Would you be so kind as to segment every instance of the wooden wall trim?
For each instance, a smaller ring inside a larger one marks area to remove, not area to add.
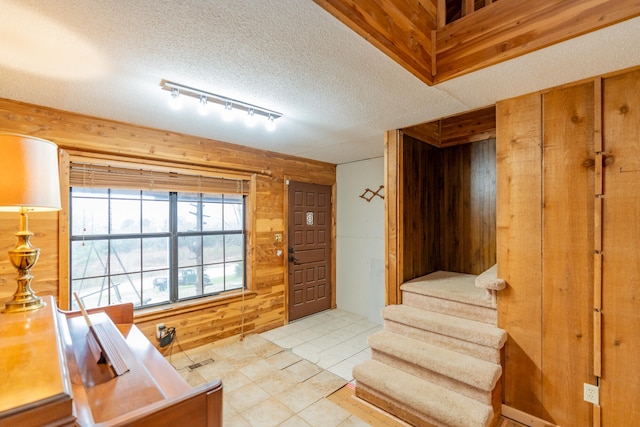
[[[70,263],[69,250],[69,243],[70,233],[69,226],[70,220],[68,207],[70,202],[69,189],[70,184],[69,175],[70,156],[66,150],[60,149],[59,154],[60,186],[60,193],[62,210],[59,211],[58,222],[58,288],[57,298],[59,307],[64,310],[70,310],[70,282],[69,267]]]
[[[596,78],[594,81],[594,109],[593,154],[595,159],[594,188],[594,222],[593,226],[594,232],[593,303],[594,314],[593,325],[593,375],[596,377],[602,377],[602,248],[603,208],[602,204],[603,198],[603,188],[604,184],[603,175],[604,158],[603,151],[602,116],[602,78]]]
[[[385,285],[385,305],[401,304],[401,296],[400,287],[402,281],[401,257],[401,240],[398,232],[401,228],[400,192],[399,171],[401,166],[402,140],[402,131],[396,130],[385,132],[384,139],[385,148],[384,159],[384,168],[385,172],[384,179],[385,192],[384,205],[385,237],[385,270],[386,274]]]
[[[505,61],[566,40],[640,15],[640,3],[621,0],[597,0],[586,2],[578,0],[552,1],[502,0],[485,7],[438,30],[436,37],[436,59],[437,71],[434,81],[438,83]]]
[[[330,307],[333,309],[337,308],[337,295],[336,291],[337,281],[337,212],[337,183],[335,182],[331,185],[332,201],[332,209],[331,232],[331,249],[330,253],[331,261],[330,273],[331,287],[331,300]]]
[[[495,106],[490,106],[484,108],[466,112],[437,120],[404,128],[402,129],[403,133],[414,138],[440,148],[482,141],[495,138],[496,136],[496,119]]]

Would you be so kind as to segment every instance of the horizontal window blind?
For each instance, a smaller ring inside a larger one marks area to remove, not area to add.
[[[71,187],[126,189],[137,189],[153,191],[164,191],[235,194],[248,194],[250,186],[247,179],[201,175],[194,171],[177,171],[139,167],[141,168],[86,163],[82,162],[70,161],[69,179]]]

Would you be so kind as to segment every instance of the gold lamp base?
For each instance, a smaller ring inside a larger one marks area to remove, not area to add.
[[[32,294],[28,296],[24,297],[17,297],[15,294],[12,299],[6,302],[5,301],[5,306],[2,312],[5,313],[14,313],[27,311],[34,310],[44,307],[46,304],[41,297]]]
[[[16,234],[18,242],[15,248],[9,252],[9,258],[11,262],[18,271],[17,284],[17,289],[13,296],[9,301],[5,302],[5,306],[2,312],[7,313],[13,313],[39,309],[46,305],[42,298],[37,296],[31,288],[31,282],[33,277],[30,273],[31,268],[35,266],[39,257],[40,249],[33,247],[29,241],[32,234],[27,228],[28,221],[27,216],[26,209],[21,211],[20,231]]]

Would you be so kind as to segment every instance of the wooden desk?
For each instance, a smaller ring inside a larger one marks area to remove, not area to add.
[[[88,328],[85,320],[76,313],[66,313],[57,311],[53,297],[48,297],[46,307],[35,311],[0,315],[0,368],[4,376],[0,393],[0,426],[143,426],[174,426],[186,424],[191,426],[222,427],[222,385],[219,380],[194,388],[188,385],[132,323],[115,324],[107,314],[93,311],[92,322],[102,324],[111,331],[114,342],[130,370],[114,379],[107,365],[95,363],[87,343]],[[107,310],[118,321],[132,319],[132,307],[124,309],[122,317],[114,307]]]

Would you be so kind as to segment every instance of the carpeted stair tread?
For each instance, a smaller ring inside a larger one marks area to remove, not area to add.
[[[452,379],[484,391],[489,391],[493,390],[502,373],[501,365],[492,363],[414,339],[383,330],[376,333],[369,337],[369,344],[372,350],[387,354],[395,358],[408,362],[421,368]]]
[[[448,271],[436,271],[436,272],[410,280],[401,285],[402,292],[410,292],[423,295],[489,308],[494,308],[490,297],[488,297],[486,291],[475,286],[477,275],[452,272]]]
[[[501,329],[486,323],[476,321],[424,310],[406,305],[390,305],[383,308],[382,314],[385,321],[390,321],[406,325],[415,328],[450,337],[499,350],[506,343],[507,335],[505,331]]]
[[[489,406],[423,380],[415,376],[374,360],[368,360],[354,367],[353,374],[357,382],[357,387],[361,386],[374,390],[399,406],[408,408],[413,412],[424,415],[426,419],[436,420],[443,425],[454,427],[486,427],[490,425],[493,415],[493,408]]]

